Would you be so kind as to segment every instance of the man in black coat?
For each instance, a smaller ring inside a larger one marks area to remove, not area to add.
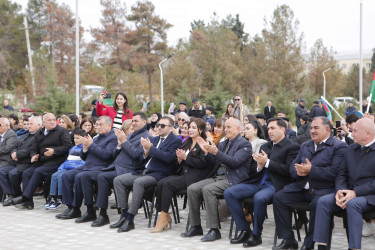
[[[264,109],[265,121],[268,121],[269,119],[274,117],[276,113],[276,110],[274,106],[272,106],[272,102],[268,100],[267,105]]]
[[[314,117],[325,116],[326,116],[326,114],[323,108],[319,105],[320,103],[320,101],[319,100],[315,100],[313,103],[314,106],[311,108],[310,113],[310,118],[313,119]],[[301,116],[300,117],[301,119]]]
[[[355,123],[352,134],[354,138],[355,143],[349,146],[346,154],[345,161],[340,170],[336,180],[336,188],[337,192],[326,195],[320,198],[318,202],[315,222],[314,241],[319,245],[319,249],[327,249],[327,245],[332,213],[346,210],[348,224],[347,228],[349,231],[349,249],[361,249],[361,244],[363,220],[362,213],[373,210],[375,210],[375,130],[373,121],[367,118],[362,118]]]
[[[188,116],[191,116],[197,118],[203,118],[203,117],[206,113],[206,112],[205,108],[201,105],[200,106],[199,100],[198,98],[194,98],[192,101],[193,105],[188,111]]]
[[[287,249],[298,249],[298,243],[295,239],[292,227],[292,211],[291,207],[293,203],[304,201],[309,202],[310,217],[309,230],[305,238],[302,250],[313,249],[313,236],[315,221],[316,205],[319,198],[324,195],[334,192],[335,188],[335,180],[340,168],[343,163],[346,152],[347,144],[335,138],[331,134],[331,124],[327,117],[316,117],[312,122],[310,131],[312,139],[302,144],[299,152],[296,158],[290,166],[289,170],[291,175],[295,182],[287,185],[275,194],[273,200],[273,208],[276,225],[277,237],[284,239],[280,245],[273,248],[274,250]]]
[[[231,244],[244,243],[244,247],[253,247],[262,244],[261,236],[264,220],[266,216],[267,204],[271,202],[275,192],[281,189],[287,184],[291,183],[292,179],[289,172],[289,167],[298,154],[299,149],[299,145],[291,141],[286,138],[286,131],[287,125],[281,118],[271,118],[268,122],[269,137],[271,141],[261,146],[260,153],[252,155],[257,164],[255,166],[257,172],[262,172],[263,178],[253,183],[241,183],[233,186],[224,191],[224,197],[235,221],[237,230],[241,232],[238,237],[231,240]],[[253,231],[251,232],[249,223],[246,220],[243,212],[241,200],[250,197],[254,197],[254,206]],[[245,242],[248,238],[249,240]]]
[[[57,125],[55,115],[51,113],[48,113],[43,116],[43,122],[44,128],[36,132],[34,136],[35,140],[31,147],[30,155],[31,157],[31,163],[37,162],[38,167],[30,167],[23,172],[23,195],[13,200],[17,208],[34,209],[33,196],[36,188],[41,185],[43,180],[56,172],[58,168],[67,158],[69,150],[72,145],[70,136],[67,130]]]
[[[18,147],[12,150],[11,155],[15,165],[16,166],[9,169],[8,176],[9,180],[7,181],[7,185],[11,191],[9,199],[3,203],[3,207],[4,206],[14,205],[13,199],[22,195],[21,186],[20,188],[22,174],[25,170],[31,166],[37,166],[36,162],[30,163],[31,159],[30,155],[31,147],[35,139],[34,136],[37,131],[41,128],[42,122],[41,118],[37,117],[30,117],[29,120],[29,126],[28,133],[24,135],[20,138],[20,143]]]

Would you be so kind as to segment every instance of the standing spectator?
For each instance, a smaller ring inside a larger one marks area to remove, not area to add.
[[[9,105],[9,101],[8,100],[4,100],[3,103],[3,109],[6,110],[10,111],[14,111],[14,108],[13,107]]]
[[[99,97],[99,99],[96,106],[96,110],[97,114],[99,117],[104,115],[108,116],[112,119],[114,128],[120,128],[123,122],[124,121],[133,117],[133,111],[129,109],[128,99],[127,98],[125,94],[121,92],[118,92],[115,97],[115,101],[113,105],[113,107],[108,107],[104,110],[103,100],[106,95],[107,94],[102,93]]]
[[[151,123],[147,124],[147,129],[149,130],[153,130],[151,131],[155,130],[155,127],[157,123],[158,123],[161,118],[162,117],[160,113],[156,112],[154,113],[153,113],[151,117],[150,122]]]
[[[276,113],[276,110],[274,106],[272,106],[272,102],[268,100],[267,105],[264,109],[265,120],[268,121],[268,119],[273,118]]]
[[[301,125],[297,132],[296,142],[300,145],[304,142],[309,140],[311,139],[310,132],[311,122],[308,116],[307,115],[303,115],[300,119]]]
[[[38,162],[38,166],[34,167],[34,166],[27,169],[23,172],[23,193],[21,197],[14,199],[14,202],[18,208],[34,209],[33,196],[35,190],[42,182],[46,178],[52,175],[66,159],[71,145],[71,140],[67,130],[61,127],[56,124],[56,118],[53,113],[48,113],[43,116],[43,122],[44,128],[36,132],[34,136],[35,140],[31,147],[30,155],[31,157],[31,163]]]
[[[84,113],[83,112],[79,113],[79,117],[78,115],[79,119],[79,123],[81,124],[83,118],[87,117],[88,116]]]
[[[256,114],[256,117],[258,121],[261,125],[264,133],[264,137],[266,137],[263,139],[267,139],[268,137],[268,130],[267,126],[266,121],[268,121],[268,119],[266,119],[266,116],[262,114]]]
[[[299,104],[296,108],[295,110],[296,124],[298,130],[301,125],[300,120],[300,118],[303,115],[307,115],[308,113],[306,107],[306,100],[303,98],[301,98]]]
[[[345,137],[345,142],[349,145],[350,145],[354,143],[354,139],[352,135],[353,128],[354,124],[361,118],[356,114],[350,114],[345,118],[346,123],[345,125],[342,121],[341,126],[339,129],[341,129]],[[375,226],[374,229],[375,231]]]
[[[199,104],[199,99],[197,98],[192,99],[193,107],[189,109],[188,114],[188,116],[191,116],[197,118],[203,118],[203,117],[206,113],[204,108]]]
[[[320,105],[320,101],[319,100],[315,100],[313,103],[313,106],[310,111],[310,118],[313,119],[315,117],[322,116],[326,116],[326,114],[324,110]]]
[[[91,117],[97,117],[96,107],[97,101],[97,99],[93,99],[91,103],[92,111]]]
[[[179,103],[179,107],[178,111],[176,108],[173,112],[173,116],[174,115],[177,113],[183,112],[188,113],[186,102],[181,102]]]
[[[249,110],[247,106],[243,104],[242,96],[238,94],[239,95],[236,95],[234,99],[235,103],[234,107],[231,113],[231,115],[235,117],[241,121],[242,124],[245,116],[249,114]]]
[[[348,116],[350,114],[356,113],[357,111],[357,110],[353,105],[353,101],[349,101],[348,106],[345,110],[345,115]]]
[[[226,111],[222,116],[223,118],[227,118],[227,119],[231,117],[232,116],[231,114],[234,107],[234,104],[230,103],[227,105],[227,107]]]
[[[366,99],[365,98],[362,102],[362,112],[363,114],[368,113],[373,113],[372,108],[370,105],[369,110],[367,113],[367,108],[368,104]]]
[[[208,118],[209,119],[215,120],[215,116],[213,115],[214,109],[212,106],[207,106],[206,110],[206,114],[204,115],[202,119],[203,119],[204,122],[207,122]]]

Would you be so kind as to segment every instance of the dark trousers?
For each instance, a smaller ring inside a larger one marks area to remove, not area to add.
[[[96,207],[106,209],[108,208],[108,195],[110,190],[113,186],[113,181],[116,176],[117,176],[117,172],[115,171],[110,171],[108,172],[104,172],[100,173],[97,177],[97,182],[98,190],[96,203]]]
[[[9,172],[14,168],[16,168],[13,166],[3,166],[5,167],[0,167],[0,186],[3,192],[3,194],[9,195],[13,195],[13,193],[11,185],[9,178]]]
[[[22,194],[21,187],[22,176],[23,172],[19,171],[16,167],[11,170],[10,170],[8,174],[10,182],[12,187],[13,195],[15,196],[19,196]]]
[[[254,222],[253,229],[252,233],[257,236],[261,235],[263,227],[263,223],[265,219],[267,211],[267,204],[271,202],[274,194],[275,194],[275,189],[273,185],[260,184],[260,182],[252,184],[241,183],[230,187],[224,191],[224,197],[234,219],[236,223],[236,227],[238,231],[250,231],[250,224],[246,220],[241,202],[242,199],[246,198],[253,197],[254,202]]]
[[[349,248],[354,249],[361,249],[361,245],[363,222],[362,223],[363,218],[362,213],[375,209],[375,206],[368,204],[365,197],[355,197],[348,201],[346,208],[347,217],[349,234]],[[342,209],[336,205],[335,193],[331,193],[322,197],[318,200],[316,216],[314,236],[314,241],[321,243],[327,243],[328,239],[332,213],[342,211]]]
[[[159,212],[162,211],[167,213],[169,209],[174,194],[181,190],[187,189],[186,181],[184,176],[179,176],[173,175],[175,176],[169,176],[159,181],[158,181],[156,189],[157,204],[157,208]]]
[[[87,200],[85,199],[87,205],[93,205],[93,182],[87,180],[96,180],[97,175],[102,172],[99,170],[92,170],[94,171],[87,170],[77,169],[73,169],[63,173],[62,178],[63,203],[69,206],[74,206],[72,207],[80,208],[82,204],[84,196]],[[84,195],[83,189],[83,185],[85,185],[86,194]],[[91,188],[88,188],[89,183],[91,183]],[[81,182],[84,178],[84,183]],[[73,190],[73,185],[74,187],[74,193]]]
[[[59,166],[39,166],[37,167],[31,167],[27,169],[23,172],[23,193],[22,195],[31,200],[36,189],[36,188],[42,184],[43,180],[50,176],[57,171],[57,170]]]
[[[273,208],[276,225],[277,237],[284,239],[295,239],[295,237],[292,228],[292,210],[290,206],[291,204],[302,201],[308,201],[309,203],[310,216],[309,231],[305,238],[304,243],[307,247],[313,249],[313,235],[315,222],[315,218],[317,202],[321,195],[318,195],[313,192],[312,193],[308,190],[304,190],[297,192],[285,192],[284,190],[280,190],[274,195],[273,202]]]

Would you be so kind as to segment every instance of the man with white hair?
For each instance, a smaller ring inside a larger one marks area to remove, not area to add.
[[[32,166],[36,166],[36,162],[31,164],[30,150],[31,152],[31,146],[34,141],[34,136],[37,131],[41,128],[42,124],[42,119],[39,117],[30,117],[28,123],[29,121],[29,126],[27,134],[23,135],[20,139],[20,143],[18,147],[13,149],[12,150],[10,155],[13,161],[14,166],[3,167],[8,169],[7,173],[8,177],[7,179],[5,175],[2,181],[6,188],[4,188],[4,194],[9,195],[9,199],[4,202],[3,205],[4,206],[14,205],[13,199],[22,195],[22,192],[20,187],[22,174],[26,169]]]
[[[363,220],[362,213],[369,211],[375,210],[375,130],[373,121],[368,118],[361,118],[355,124],[352,133],[355,143],[348,146],[346,154],[344,164],[342,164],[338,175],[336,179],[336,188],[337,192],[326,195],[320,198],[317,205],[314,234],[314,240],[318,245],[318,249],[328,249],[327,246],[332,213],[346,210],[348,224],[347,228],[349,232],[349,249],[361,249],[361,245]]]
[[[198,140],[199,145],[206,155],[206,162],[211,165],[214,166],[209,178],[190,185],[187,189],[189,208],[189,217],[191,228],[180,236],[185,237],[191,237],[199,235],[203,235],[203,231],[200,218],[200,206],[203,197],[206,207],[206,226],[209,230],[205,237],[200,240],[206,242],[212,241],[222,238],[219,229],[219,222],[217,204],[217,196],[222,195],[225,190],[231,186],[246,181],[249,177],[248,172],[252,159],[252,147],[250,142],[240,135],[241,122],[237,119],[233,118],[229,118],[225,123],[224,131],[227,139],[220,144],[218,148],[213,144],[211,145],[200,137]]]
[[[34,209],[33,196],[36,188],[41,185],[44,179],[50,176],[57,171],[58,167],[66,160],[69,150],[71,147],[71,139],[67,130],[57,125],[55,115],[51,113],[46,113],[43,117],[43,123],[44,127],[35,133],[35,139],[31,147],[30,155],[31,157],[31,163],[37,162],[35,166],[27,168],[23,173],[22,182],[23,180],[23,191],[22,196],[12,199],[17,208]]]
[[[8,190],[6,186],[5,181],[7,178],[7,173],[11,167],[12,169],[13,167],[13,162],[10,156],[11,150],[18,147],[19,141],[17,136],[15,132],[11,129],[10,128],[10,123],[8,119],[4,117],[1,117],[0,120],[0,186],[2,191],[0,193],[8,194]]]

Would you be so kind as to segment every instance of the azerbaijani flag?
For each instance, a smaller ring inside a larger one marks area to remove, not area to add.
[[[372,82],[370,89],[370,90],[369,94],[371,95],[372,93],[372,101],[375,102],[375,71],[374,74]]]
[[[325,110],[327,117],[330,121],[332,125],[332,114],[330,109],[324,98],[321,98],[321,101],[323,105],[323,109]]]

